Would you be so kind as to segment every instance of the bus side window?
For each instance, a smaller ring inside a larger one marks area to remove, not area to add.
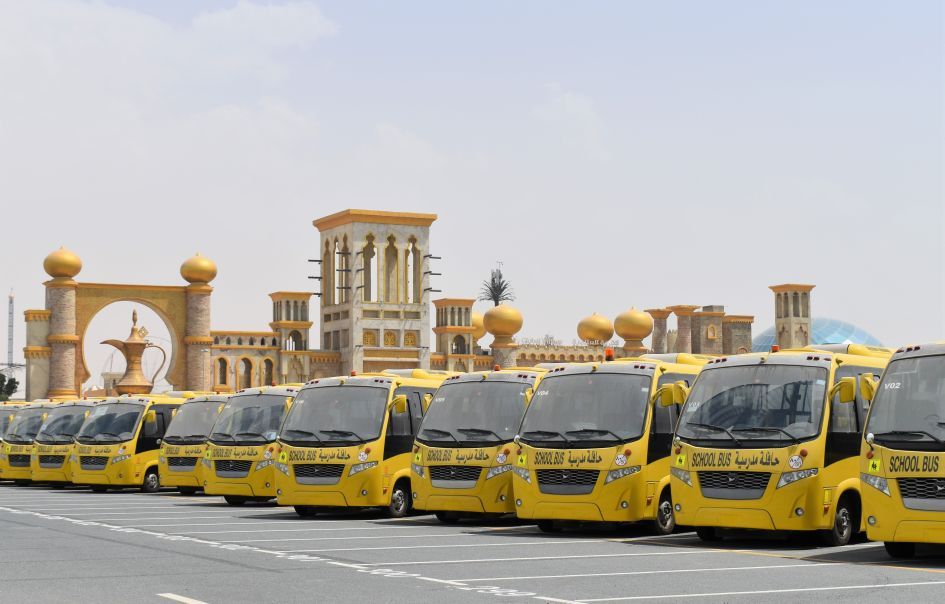
[[[657,434],[672,434],[676,423],[677,409],[675,405],[667,407],[657,404],[653,407],[654,411],[654,419],[652,429],[652,433]]]
[[[852,403],[839,403],[836,395],[831,402],[831,416],[829,424],[829,431],[836,433],[859,433],[868,409],[868,402],[863,401],[857,387],[856,400]],[[844,377],[852,377],[859,379],[860,374],[876,371],[870,368],[851,366],[845,366],[837,369],[835,376],[835,383]]]
[[[416,436],[423,416],[423,392],[417,391],[413,391],[409,393],[408,402],[412,431],[412,435]]]

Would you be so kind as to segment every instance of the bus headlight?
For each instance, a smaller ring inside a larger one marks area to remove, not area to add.
[[[425,470],[423,466],[412,462],[411,467],[412,472],[422,478],[425,476]]]
[[[374,467],[378,465],[378,462],[374,461],[375,462],[369,462],[356,464],[352,466],[347,476],[352,476],[358,473],[365,471]]]
[[[118,455],[111,459],[111,464],[116,464],[122,462],[131,458],[131,455]]]
[[[864,473],[861,473],[861,481],[870,486],[880,491],[886,495],[891,497],[887,479],[882,477]]]
[[[641,470],[641,466],[632,466],[634,467],[620,468],[609,471],[605,479],[605,485],[621,478],[635,474]]]
[[[289,466],[286,464],[278,462],[275,462],[274,465],[275,468],[282,473],[287,476],[289,475]]]
[[[164,464],[168,463],[167,462],[166,458],[164,456],[160,456],[159,459],[159,463]]]
[[[812,468],[808,469],[785,473],[782,474],[777,484],[776,488],[780,488],[806,478],[818,475],[818,468]]]
[[[532,482],[531,478],[530,473],[526,468],[513,467],[513,472],[519,477],[525,481],[525,482],[530,484]]]
[[[689,471],[674,467],[671,467],[670,470],[671,476],[675,477],[686,484],[691,487],[693,485],[691,475]]]
[[[486,475],[486,480],[490,479],[508,472],[512,470],[513,466],[511,465],[499,465],[501,466],[496,466],[489,469]]]
[[[259,471],[273,465],[273,461],[270,459],[265,459],[258,462],[255,467],[255,471]]]

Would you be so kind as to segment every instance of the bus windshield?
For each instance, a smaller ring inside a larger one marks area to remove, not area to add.
[[[795,365],[754,365],[733,367],[703,371],[696,380],[680,418],[677,433],[680,437],[706,440],[731,441],[737,447],[745,440],[787,440],[794,441],[815,436],[819,433],[823,412],[828,374],[826,368]]]
[[[164,441],[170,444],[199,444],[205,441],[218,415],[220,407],[225,404],[221,401],[190,401],[179,407],[164,436]]]
[[[389,392],[387,388],[347,385],[304,389],[299,393],[283,427],[280,437],[284,442],[309,446],[325,444],[368,442],[379,438],[385,417]]]
[[[86,414],[90,408],[86,406],[67,406],[50,410],[46,419],[35,438],[36,442],[47,444],[60,444],[73,442],[86,418]]]
[[[650,396],[651,376],[617,373],[596,372],[592,373],[568,374],[545,378],[534,395],[524,417],[520,433],[522,440],[534,445],[539,444],[543,447],[564,448],[580,446],[606,446],[633,440],[642,436]]]
[[[519,428],[525,408],[525,395],[528,385],[521,382],[483,381],[460,382],[440,386],[421,424],[418,441],[452,441],[482,443],[511,441]]]
[[[231,397],[213,425],[208,439],[217,444],[264,444],[275,440],[285,412],[287,400],[286,395],[270,394],[248,394]]]
[[[876,442],[899,448],[918,450],[945,450],[945,356],[929,356],[900,359],[890,363],[873,402],[866,432],[873,433]]]
[[[4,439],[6,442],[14,444],[28,444],[33,442],[43,422],[43,413],[47,411],[45,408],[37,408],[33,409],[25,409],[18,412],[12,420],[5,434]]]
[[[12,421],[16,414],[16,410],[14,409],[8,412],[4,412],[0,417],[0,439],[4,436]]]
[[[87,444],[122,442],[133,439],[137,427],[138,421],[144,410],[144,405],[139,403],[121,402],[100,404],[94,408],[76,436],[76,441]]]

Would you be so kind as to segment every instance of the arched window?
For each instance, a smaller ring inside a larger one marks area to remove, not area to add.
[[[412,348],[417,346],[417,335],[414,331],[409,331],[404,334],[404,347]]]
[[[297,300],[293,302],[293,308],[292,313],[293,311],[292,320],[295,321],[299,321],[299,303]]]
[[[794,292],[793,295],[792,304],[793,308],[792,309],[794,317],[801,317],[800,310],[800,296],[798,292]]]
[[[243,344],[243,342],[242,337],[238,337],[237,340],[237,346],[242,346]]]
[[[412,252],[415,239],[411,238],[408,242],[403,254],[404,260],[403,264],[404,268],[403,277],[402,298],[402,302],[408,303],[416,300],[411,299],[413,291],[414,280],[413,265],[413,259]]]
[[[301,320],[304,321],[308,321],[308,309],[307,302],[302,300],[301,305]]]
[[[228,347],[229,346],[232,344],[231,338],[228,336],[225,341],[225,343]]]
[[[396,331],[389,330],[384,332],[384,346],[389,347],[396,347],[398,338]]]
[[[278,346],[277,341],[277,340],[274,336],[271,341],[271,346],[275,348],[276,347]]]
[[[215,336],[213,340],[214,345],[219,345],[220,341],[219,336]]]
[[[294,329],[289,335],[289,342],[291,346],[290,350],[304,350],[304,346],[302,336],[300,332]]]
[[[255,339],[254,337],[250,337],[248,343],[250,346],[254,346],[255,344]]]
[[[228,364],[225,358],[222,357],[217,359],[217,383],[220,385],[227,385],[228,368]]]
[[[322,258],[322,278],[321,282],[322,288],[322,297],[323,305],[334,305],[334,267],[333,263],[334,255],[329,241],[326,240]]]
[[[374,243],[374,236],[370,234],[366,237],[366,244],[363,249],[362,254],[362,261],[363,265],[362,276],[362,295],[364,301],[373,301],[373,287],[374,261],[376,254],[376,249]]]
[[[366,330],[363,334],[363,342],[364,346],[369,347],[377,347],[377,332],[370,330]]]
[[[263,362],[263,376],[262,385],[271,386],[275,386],[274,371],[274,364],[272,360],[267,357]]]
[[[398,279],[399,269],[398,256],[395,237],[392,234],[388,239],[388,244],[385,251],[385,275],[384,302],[394,302],[398,301]]]
[[[452,354],[466,354],[466,342],[465,338],[461,335],[457,335],[453,337],[452,346]]]
[[[252,373],[253,369],[251,360],[247,358],[242,358],[240,364],[240,373],[239,388],[248,388],[252,387]]]
[[[350,298],[349,296],[351,283],[350,274],[350,252],[348,245],[347,236],[345,235],[342,240],[339,258],[340,278],[339,280],[341,287],[339,291],[339,298],[342,303],[348,302]]]
[[[802,317],[806,318],[809,317],[809,295],[806,291],[802,295]]]

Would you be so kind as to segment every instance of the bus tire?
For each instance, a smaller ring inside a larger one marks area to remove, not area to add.
[[[182,495],[194,495],[197,491],[197,487],[189,487],[184,486],[184,487],[177,487],[178,492]]]
[[[890,557],[901,559],[909,559],[915,557],[916,553],[916,544],[911,542],[884,542],[884,546],[887,552]]]
[[[859,524],[859,515],[855,498],[849,495],[845,495],[840,498],[835,509],[834,524],[833,528],[821,533],[824,545],[836,547],[848,545],[857,531]]]
[[[538,520],[537,523],[538,528],[543,532],[548,533],[554,533],[561,532],[561,527],[556,524],[554,520],[546,519],[544,520]]]
[[[233,506],[241,506],[245,504],[248,498],[241,496],[224,495],[224,499],[227,504]]]
[[[443,511],[435,511],[435,517],[441,522],[447,524],[455,524],[459,522],[459,516],[455,513]]]
[[[303,505],[295,505],[294,508],[299,517],[312,517],[317,516],[318,510],[315,506]]]
[[[157,493],[160,489],[160,480],[158,471],[156,468],[147,469],[141,488],[142,492],[149,493]]]
[[[718,542],[722,540],[722,538],[715,527],[700,526],[695,528],[695,531],[700,540],[704,542]]]
[[[401,479],[394,485],[388,507],[388,513],[391,518],[401,518],[406,516],[411,511],[412,503],[409,481],[405,479]]]
[[[669,487],[665,488],[660,496],[653,525],[654,532],[658,535],[668,535],[673,533],[676,527],[671,495]]]

